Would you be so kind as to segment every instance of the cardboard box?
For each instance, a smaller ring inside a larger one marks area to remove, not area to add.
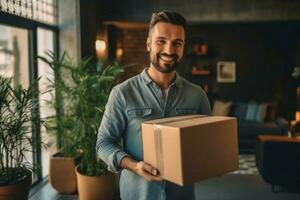
[[[219,116],[188,115],[188,116],[173,117],[147,121],[142,124],[143,153],[144,157],[144,161],[152,165],[157,168],[164,179],[180,185],[196,183],[198,181],[225,174],[238,169],[238,155],[237,132],[237,127],[236,118]]]

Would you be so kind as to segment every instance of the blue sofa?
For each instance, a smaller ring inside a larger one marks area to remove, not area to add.
[[[232,102],[228,101],[221,103],[217,100],[219,102],[217,106],[214,104],[218,109],[213,108],[213,114],[216,113],[216,114],[237,117],[238,135],[239,153],[255,153],[255,147],[256,139],[258,135],[287,135],[288,129],[288,122],[284,118],[278,117],[277,112],[277,104],[273,102],[266,102],[262,103],[252,102],[247,103],[243,102]],[[223,108],[221,107],[223,103]]]
[[[238,120],[238,134],[239,152],[242,153],[254,153],[255,151],[256,138],[260,135],[287,135],[288,129],[288,122],[282,118],[277,118],[276,120],[272,121],[260,122],[246,121]]]

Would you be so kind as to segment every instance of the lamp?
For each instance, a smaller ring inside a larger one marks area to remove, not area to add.
[[[116,54],[116,58],[119,62],[120,61],[123,54],[123,50],[120,46],[118,49],[117,47]]]
[[[95,44],[96,51],[105,51],[106,49],[106,42],[103,40],[97,40],[96,39]]]
[[[95,42],[95,47],[98,59],[99,58],[105,59],[106,56],[106,52],[107,46],[105,41],[100,39],[97,39]]]

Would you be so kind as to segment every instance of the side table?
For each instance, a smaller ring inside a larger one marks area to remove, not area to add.
[[[275,186],[281,186],[288,189],[300,191],[300,138],[284,136],[262,135],[257,137],[256,150],[256,165],[260,174],[266,182],[272,185],[272,191],[275,191]]]

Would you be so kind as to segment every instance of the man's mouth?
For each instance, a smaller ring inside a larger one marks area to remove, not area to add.
[[[159,57],[162,61],[170,63],[171,62],[175,62],[177,58],[177,56],[162,55],[159,55]]]

